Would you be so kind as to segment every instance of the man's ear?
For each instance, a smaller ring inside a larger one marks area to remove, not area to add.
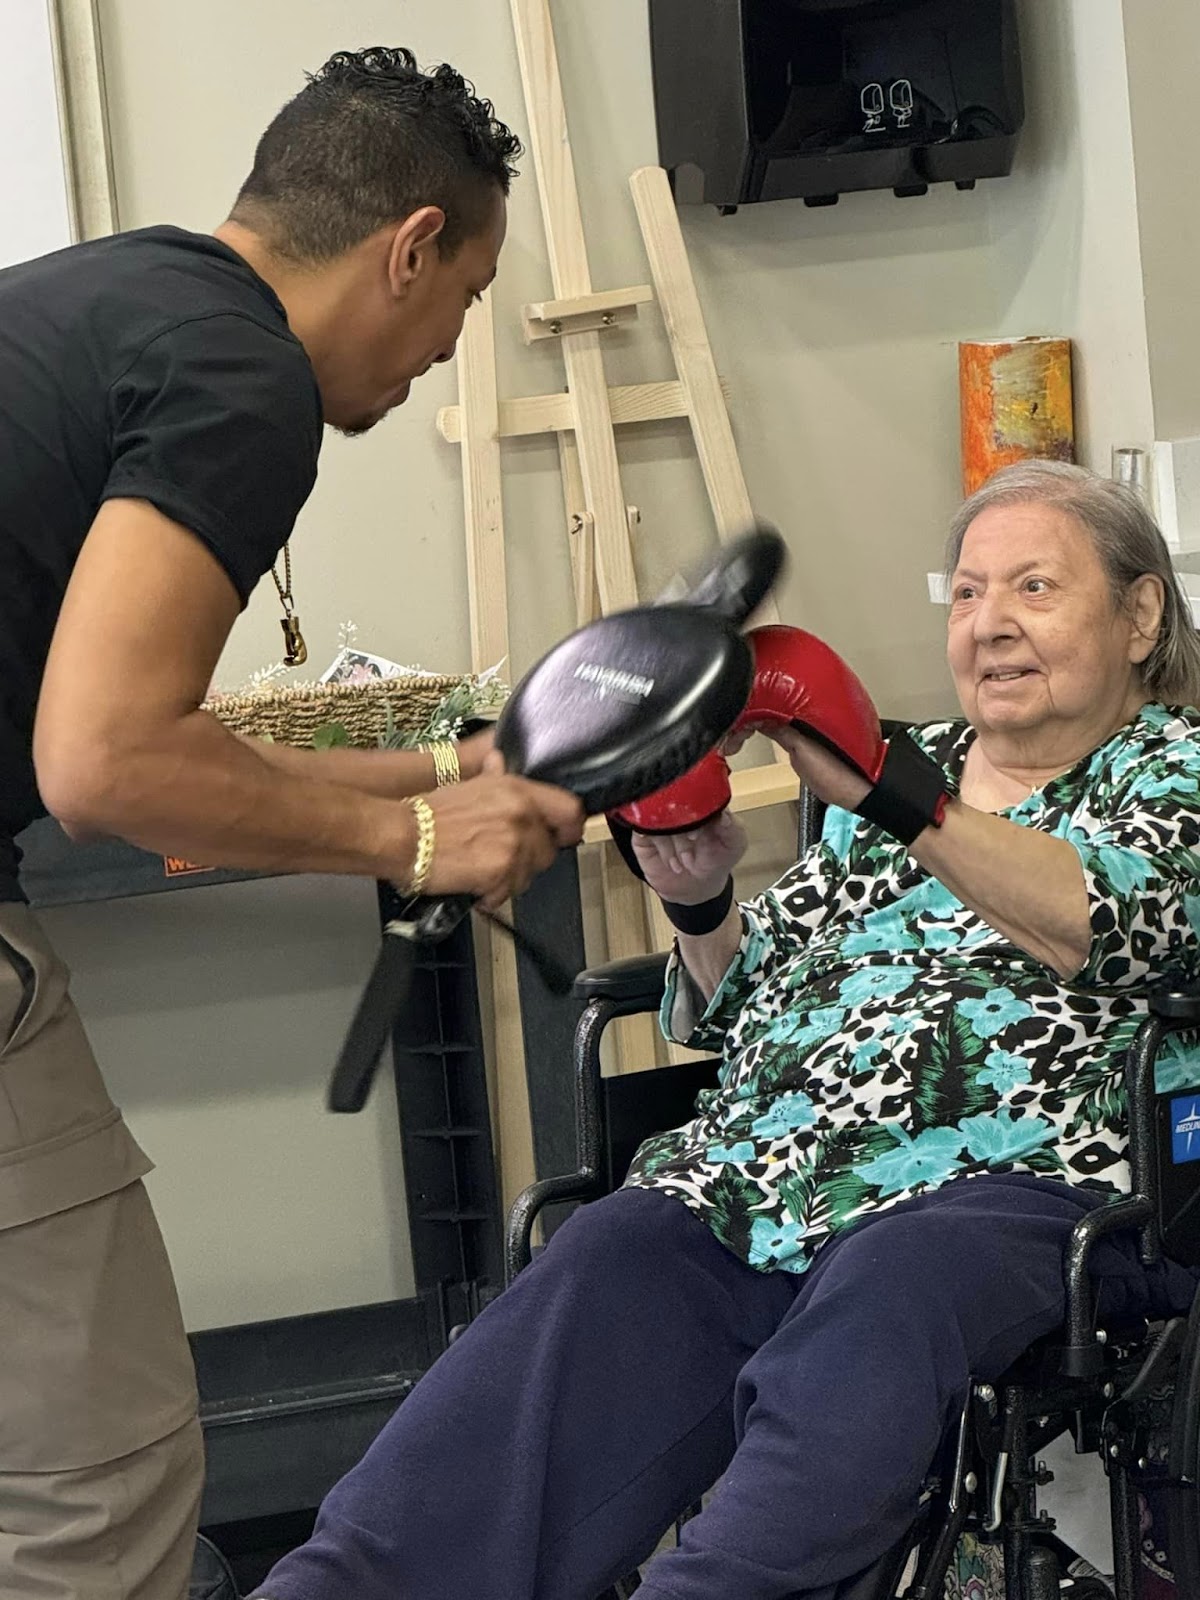
[[[397,226],[392,234],[387,260],[389,284],[392,294],[399,298],[406,294],[429,267],[438,248],[437,241],[445,226],[445,213],[440,207],[429,205],[414,211]]]

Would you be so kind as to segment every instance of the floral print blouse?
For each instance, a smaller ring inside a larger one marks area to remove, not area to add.
[[[971,911],[879,828],[838,808],[829,808],[820,842],[768,891],[742,905],[741,945],[708,1006],[675,955],[669,967],[660,1021],[669,1039],[722,1056],[719,1086],[700,1095],[692,1122],[643,1143],[625,1182],[666,1192],[691,1207],[732,1251],[760,1270],[804,1271],[821,1240],[865,1215],[954,1180],[986,1173],[1022,1172],[1115,1190],[1128,1188],[1121,1055],[1145,1010],[1138,997],[1147,986],[1194,982],[1200,968],[1200,712],[1152,703],[1090,755],[1001,816],[1071,842],[1081,858],[1090,910],[1091,948],[1082,971],[1066,982]],[[961,721],[928,725],[914,734],[956,785],[975,729]],[[1160,1089],[1200,1083],[1200,1049],[1191,1035],[1177,1035],[1160,1063]]]

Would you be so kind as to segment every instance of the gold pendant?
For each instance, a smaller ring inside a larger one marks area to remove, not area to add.
[[[294,613],[281,618],[281,625],[285,640],[284,664],[290,667],[305,664],[308,655],[307,648],[300,629],[299,617]]]

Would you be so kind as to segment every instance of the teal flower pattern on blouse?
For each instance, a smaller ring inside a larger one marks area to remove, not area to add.
[[[757,1118],[750,1126],[750,1132],[759,1136],[774,1137],[811,1127],[816,1122],[816,1114],[812,1099],[808,1095],[798,1091],[782,1094],[764,1115]]]
[[[858,1007],[870,1000],[891,999],[911,987],[916,975],[914,970],[887,966],[868,968],[855,972],[843,981],[839,989],[839,996],[847,1006]]]
[[[1027,1002],[1018,999],[1011,989],[1001,985],[979,999],[964,999],[959,1001],[957,1009],[970,1023],[976,1035],[982,1039],[993,1038],[1008,1026],[1031,1015],[1031,1008]]]
[[[1032,1081],[1032,1071],[1025,1059],[1006,1051],[992,1049],[985,1059],[984,1067],[976,1076],[976,1083],[990,1086],[1001,1096],[1015,1089]]]
[[[921,1184],[937,1187],[962,1168],[963,1135],[957,1128],[929,1128],[912,1139],[901,1129],[890,1130],[898,1146],[858,1168],[858,1176],[869,1186],[877,1186],[882,1197],[908,1191]]]
[[[919,949],[920,941],[914,932],[910,931],[905,918],[897,908],[887,908],[884,912],[866,916],[862,933],[850,933],[843,944],[847,954],[856,955],[880,952],[898,953]]]
[[[779,1267],[786,1261],[795,1260],[804,1243],[804,1230],[802,1226],[786,1218],[780,1219],[756,1217],[751,1226],[750,1235],[749,1260],[751,1265],[772,1268]]]
[[[967,1153],[975,1160],[985,1162],[990,1166],[1010,1163],[1033,1152],[1054,1137],[1054,1127],[1040,1117],[1017,1117],[1009,1109],[1001,1109],[992,1114],[978,1115],[960,1122],[959,1129],[965,1140]]]
[[[715,1143],[709,1146],[706,1153],[706,1159],[713,1164],[744,1163],[754,1159],[756,1148],[752,1142],[745,1140],[731,1145],[723,1145]]]
[[[767,1036],[773,1043],[795,1045],[806,1049],[837,1032],[845,1020],[846,1012],[844,1007],[830,1007],[811,1012],[807,1014],[789,1013],[775,1020],[769,1027]]]

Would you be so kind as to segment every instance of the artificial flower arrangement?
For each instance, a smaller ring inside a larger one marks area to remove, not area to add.
[[[347,622],[340,631],[338,650],[327,670],[316,681],[281,680],[289,669],[281,662],[255,672],[246,688],[228,692],[211,691],[204,707],[235,732],[271,741],[320,749],[342,746],[406,749],[454,739],[465,722],[492,714],[502,705],[509,692],[497,666],[479,674],[443,675],[416,666],[404,666],[357,648],[355,625]]]

